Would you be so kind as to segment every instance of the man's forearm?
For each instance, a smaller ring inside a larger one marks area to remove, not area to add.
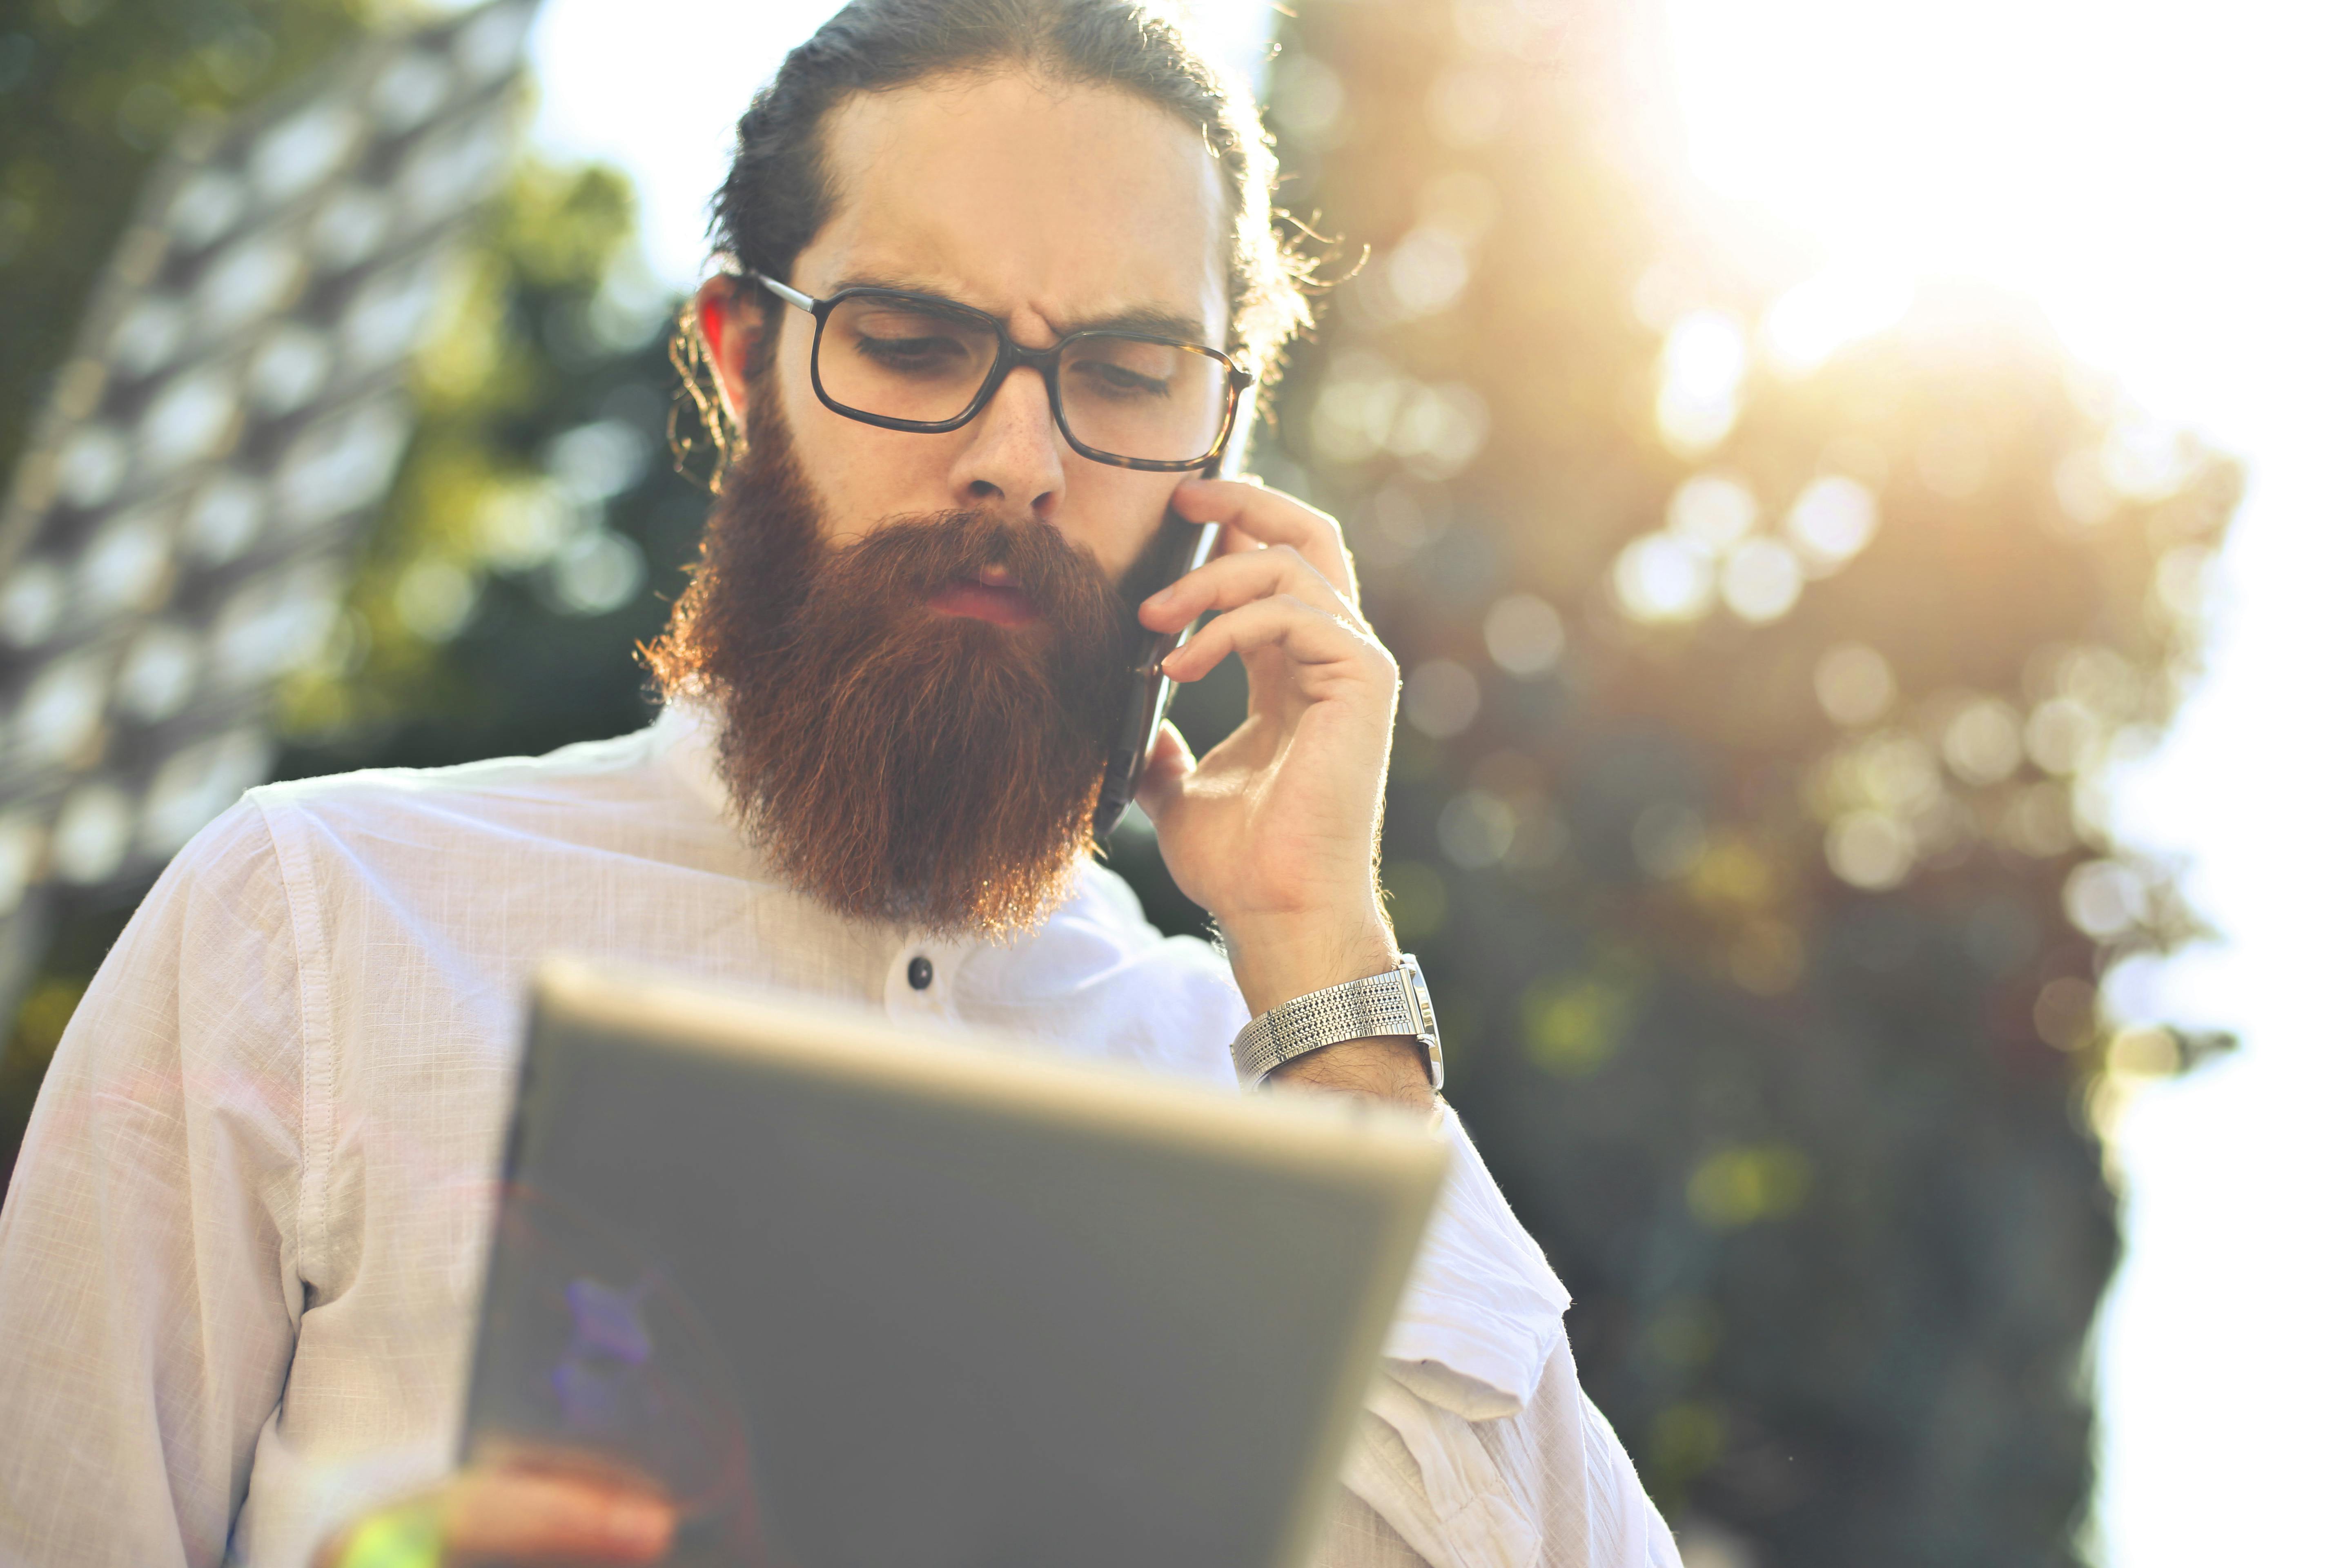
[[[1420,1043],[1409,1037],[1380,1037],[1340,1043],[1308,1053],[1276,1068],[1268,1077],[1281,1084],[1361,1095],[1415,1110],[1433,1110],[1436,1100]]]

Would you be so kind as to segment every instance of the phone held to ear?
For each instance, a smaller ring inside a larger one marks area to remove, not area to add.
[[[1093,832],[1097,843],[1107,846],[1112,831],[1136,795],[1153,743],[1172,696],[1173,682],[1160,672],[1162,660],[1188,639],[1198,620],[1173,633],[1157,633],[1137,627],[1127,700],[1108,756],[1105,775],[1093,817]],[[1161,573],[1153,574],[1149,591],[1155,592],[1209,562],[1216,551],[1223,524],[1192,524],[1171,509],[1156,548],[1161,552]],[[1213,462],[1202,471],[1204,478],[1216,478],[1221,464]]]

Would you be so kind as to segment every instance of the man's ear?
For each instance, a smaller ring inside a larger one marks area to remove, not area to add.
[[[743,411],[748,405],[747,353],[755,351],[764,335],[759,312],[743,302],[738,279],[722,273],[704,280],[694,300],[694,318],[716,379],[718,391],[730,420],[738,431],[745,428]]]

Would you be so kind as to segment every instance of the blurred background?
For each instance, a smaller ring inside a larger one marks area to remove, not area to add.
[[[1442,998],[1454,1100],[1571,1290],[1578,1363],[1697,1567],[2352,1561],[2334,1494],[2351,1462],[2343,1115],[2352,1067],[2335,972],[2352,859],[2343,831],[2352,266],[2342,16],[2283,0],[2214,6],[2087,0],[1291,0],[1279,12],[1237,0],[1198,11],[1219,52],[1263,91],[1302,241],[1328,254],[1321,326],[1286,372],[1255,466],[1346,523],[1374,620],[1407,670],[1386,845],[1395,921]],[[364,0],[16,0],[0,17],[0,1163],[12,1154],[63,1021],[163,858],[260,778],[530,752],[637,727],[648,713],[635,644],[659,627],[708,501],[667,460],[667,324],[703,266],[702,205],[721,174],[732,115],[828,7],[798,0],[544,0],[464,12]],[[1112,852],[1165,927],[1201,927],[1132,824]],[[1176,715],[1198,748],[1239,714],[1233,678],[1186,691]]]

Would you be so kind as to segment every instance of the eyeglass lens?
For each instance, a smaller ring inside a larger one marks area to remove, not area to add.
[[[839,405],[880,417],[926,423],[953,420],[971,407],[994,366],[1000,342],[992,327],[980,321],[897,299],[855,297],[839,301],[824,322],[818,341],[816,372],[823,391]],[[1202,352],[1109,333],[1083,335],[1064,345],[1055,366],[1064,420],[1074,442],[1109,455],[1148,461],[1182,461],[1205,457],[1223,426],[1228,395],[1224,364]]]

